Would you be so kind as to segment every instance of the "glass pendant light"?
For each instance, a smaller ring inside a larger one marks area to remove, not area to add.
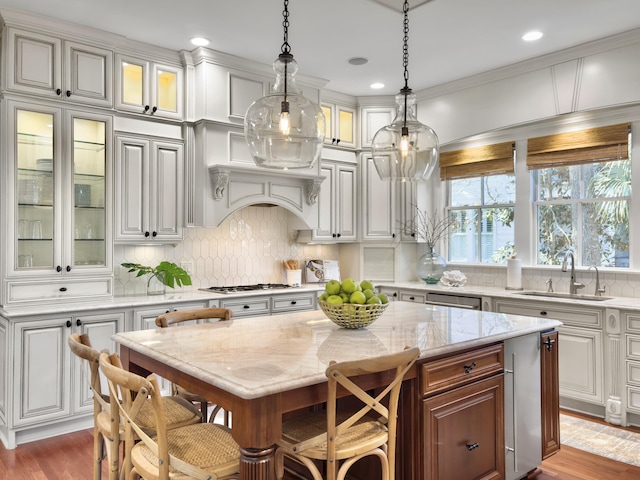
[[[276,169],[311,168],[320,157],[325,135],[325,117],[320,107],[302,95],[296,85],[294,78],[298,68],[289,47],[288,38],[289,15],[288,8],[289,1],[285,0],[283,13],[284,39],[281,49],[281,53],[275,61],[273,67],[276,74],[276,81],[272,92],[254,102],[247,110],[244,124],[245,136],[251,155],[258,166]]]
[[[386,180],[413,181],[424,181],[428,179],[438,162],[439,150],[439,142],[436,133],[429,127],[417,121],[415,110],[416,104],[416,96],[408,86],[408,34],[409,30],[408,21],[409,2],[405,0],[403,7],[404,16],[403,59],[405,85],[396,96],[397,110],[397,115],[391,124],[380,129],[374,136],[372,142],[372,156],[377,171],[381,179]]]

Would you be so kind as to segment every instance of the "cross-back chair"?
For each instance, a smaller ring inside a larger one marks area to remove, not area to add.
[[[136,436],[141,440],[130,449],[129,456],[131,462],[130,479],[144,478],[165,480],[170,479],[185,479],[189,478],[214,480],[218,479],[237,478],[240,454],[238,445],[232,438],[230,429],[222,425],[201,422],[169,430],[166,426],[167,415],[158,384],[156,375],[152,374],[145,378],[122,368],[117,355],[104,352],[99,357],[100,369],[108,380],[111,397],[120,401],[111,403],[112,416],[121,415],[125,426],[125,442],[132,442]],[[146,404],[152,405],[152,412],[157,428],[154,434],[149,434],[137,420]]]
[[[350,467],[361,458],[371,455],[379,457],[383,480],[393,480],[395,469],[395,453],[398,401],[403,378],[419,356],[419,348],[415,347],[397,353],[363,360],[338,363],[332,362],[325,372],[328,379],[328,388],[326,412],[312,412],[292,419],[283,423],[281,439],[278,443],[275,457],[276,477],[281,480],[284,474],[284,457],[289,456],[303,463],[309,470],[315,480],[324,480],[316,461],[321,461],[325,464],[327,480],[344,480]],[[358,376],[395,370],[392,381],[378,393],[372,395],[358,385]],[[359,410],[343,411],[337,407],[338,388],[343,386],[353,398],[358,399]]]
[[[230,320],[233,315],[232,310],[224,308],[197,308],[199,309],[180,310],[166,313],[161,315],[156,318],[156,326],[163,328],[194,320],[216,320],[223,321]],[[203,421],[207,421],[207,413],[210,402],[206,398],[191,392],[177,384],[173,383],[172,388],[173,394],[177,395],[191,402],[199,405],[203,417]],[[214,423],[216,416],[223,409],[218,405],[212,404],[213,409],[209,417],[209,422]],[[229,426],[230,414],[225,409],[223,422],[225,426]]]

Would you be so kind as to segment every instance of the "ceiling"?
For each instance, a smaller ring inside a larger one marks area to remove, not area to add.
[[[409,11],[409,87],[417,91],[640,27],[640,0],[431,0]],[[270,65],[280,52],[283,36],[282,20],[283,2],[277,0],[0,0],[0,5],[55,17],[127,36],[132,39],[176,50],[194,50],[188,39],[202,35],[211,41],[209,48]],[[403,85],[402,54],[403,23],[400,0],[289,0],[289,44],[302,74],[328,79],[327,89],[358,96],[396,94]],[[541,30],[545,34],[538,42],[526,43],[519,37],[533,29]],[[368,58],[366,65],[352,66],[347,61],[353,57]],[[386,86],[380,90],[371,90],[369,84],[382,81]],[[378,2],[398,4],[398,11]]]

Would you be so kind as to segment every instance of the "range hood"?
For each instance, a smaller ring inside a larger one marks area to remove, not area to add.
[[[252,167],[244,167],[225,165],[209,165],[208,169],[212,198],[207,200],[211,208],[207,208],[206,219],[206,226],[217,226],[234,211],[251,205],[271,205],[280,206],[292,213],[309,228],[317,228],[319,219],[318,210],[318,196],[322,182],[326,177],[312,174],[289,171],[280,172]]]

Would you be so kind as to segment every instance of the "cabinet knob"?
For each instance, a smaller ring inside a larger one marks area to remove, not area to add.
[[[69,97],[71,96],[71,91],[69,90],[66,91],[66,96]]]
[[[58,266],[57,265],[56,270],[58,273],[62,271],[62,267],[61,266]]]
[[[337,237],[340,238],[341,236],[340,232],[339,234],[338,232]]]
[[[332,235],[333,238],[336,238],[336,234],[334,232]]]
[[[150,232],[146,231],[145,230],[144,236],[148,238],[150,236]]]
[[[555,340],[548,337],[544,344],[549,352],[551,352],[553,348],[553,344],[555,343]]]
[[[340,139],[336,139],[336,144],[337,146],[340,142]]]
[[[546,316],[547,314],[547,312],[545,311],[540,311],[540,315],[542,316]]]
[[[156,106],[155,105],[152,109],[152,114],[156,112],[158,107]]]
[[[69,328],[72,326],[72,322],[69,320],[67,320],[66,323],[66,327]]]
[[[397,291],[396,293],[395,291],[393,294],[393,297],[397,297],[398,295]]]
[[[76,322],[76,324],[79,328],[82,324],[82,323],[81,319],[77,319]]]
[[[476,361],[469,365],[464,365],[465,374],[469,374],[477,365]]]
[[[57,90],[56,88],[56,93],[57,95],[61,95],[62,92],[60,88],[58,88]]]
[[[149,105],[145,105],[143,112],[144,113],[145,113],[149,110],[150,106]]]
[[[467,443],[466,446],[468,450],[468,451],[472,451],[480,446],[479,445],[476,441],[475,443]]]
[[[332,138],[332,144],[335,144],[336,140],[335,138]]]
[[[392,233],[392,238],[395,238],[396,236],[396,234],[394,233]]]
[[[157,236],[157,232],[155,231],[152,232],[152,237],[156,238],[155,237]]]
[[[66,272],[70,272],[71,270],[71,266],[68,265],[66,268]]]
[[[67,288],[66,287],[62,287],[58,290],[61,292],[66,292],[67,290]]]

